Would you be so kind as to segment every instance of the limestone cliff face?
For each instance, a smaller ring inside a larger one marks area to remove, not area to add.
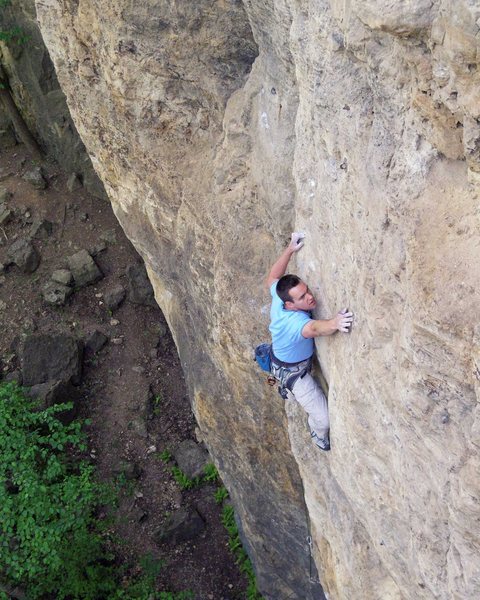
[[[5,70],[15,102],[33,135],[46,153],[54,158],[67,171],[77,174],[86,189],[98,197],[105,198],[103,187],[91,164],[90,159],[71,119],[64,95],[58,83],[53,65],[43,41],[36,20],[35,4],[33,0],[12,0],[0,7],[0,29],[7,30],[18,27],[26,39],[23,43],[11,42],[0,42],[0,64]],[[9,120],[3,113],[3,107],[0,102],[0,129],[8,128]]]
[[[260,587],[268,598],[319,598],[321,589],[310,579],[306,537],[311,527],[315,562],[323,587],[331,599],[469,599],[480,596],[479,529],[480,462],[479,349],[478,187],[480,178],[480,5],[472,0],[413,0],[407,3],[384,0],[177,0],[36,0],[41,28],[75,121],[125,231],[146,260],[158,301],[169,320],[184,366],[199,427],[230,488],[259,577]],[[352,335],[318,340],[317,350],[328,387],[333,451],[325,456],[311,445],[303,412],[296,404],[284,405],[251,364],[252,346],[267,338],[268,297],[260,282],[293,228],[307,231],[307,243],[292,267],[308,281],[320,300],[319,317],[326,317],[347,304],[357,315]]]

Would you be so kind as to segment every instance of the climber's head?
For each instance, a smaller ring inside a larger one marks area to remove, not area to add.
[[[284,303],[284,308],[288,310],[299,311],[310,311],[314,309],[316,305],[316,300],[308,287],[298,276],[291,274],[286,274],[279,279],[277,283],[276,290],[277,294]]]

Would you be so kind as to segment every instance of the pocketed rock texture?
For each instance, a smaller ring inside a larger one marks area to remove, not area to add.
[[[480,596],[479,470],[480,466],[479,351],[478,187],[480,178],[479,4],[470,0],[413,0],[407,3],[384,0],[222,0],[136,0],[36,0],[41,29],[77,127],[125,231],[145,259],[157,299],[168,320],[179,349],[200,431],[230,490],[264,596],[274,599],[322,597],[311,571],[306,537],[311,529],[317,574],[330,599],[470,599]],[[307,231],[307,243],[292,266],[308,281],[320,300],[317,317],[326,317],[347,304],[357,315],[352,334],[317,340],[317,350],[327,384],[332,425],[332,452],[326,456],[311,444],[302,410],[295,404],[284,405],[251,364],[252,347],[267,338],[268,296],[260,282],[293,228]]]

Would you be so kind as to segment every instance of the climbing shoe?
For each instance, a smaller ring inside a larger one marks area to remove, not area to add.
[[[322,450],[325,451],[329,451],[330,449],[330,444],[328,435],[324,438],[319,437],[316,433],[312,431],[311,436],[313,441],[316,445],[318,447]]]

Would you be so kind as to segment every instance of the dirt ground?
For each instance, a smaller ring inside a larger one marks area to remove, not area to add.
[[[215,486],[211,484],[183,492],[172,476],[169,464],[162,461],[159,454],[165,450],[172,451],[183,439],[194,439],[194,420],[186,394],[182,371],[173,341],[159,308],[131,303],[128,299],[113,313],[105,308],[103,298],[106,291],[119,284],[127,287],[126,268],[142,261],[123,233],[108,203],[90,196],[81,187],[75,191],[67,191],[67,175],[53,162],[43,164],[49,187],[39,191],[21,177],[35,166],[22,146],[0,150],[0,186],[12,193],[6,203],[14,212],[13,220],[0,227],[0,263],[6,263],[6,250],[18,238],[27,237],[33,220],[46,218],[54,224],[53,234],[45,239],[32,242],[41,256],[40,266],[31,274],[22,273],[15,265],[0,271],[0,324],[2,331],[0,342],[0,365],[3,376],[19,368],[16,350],[21,336],[34,332],[70,332],[83,339],[94,330],[102,331],[110,340],[101,351],[84,359],[79,408],[80,417],[92,419],[88,431],[91,455],[103,480],[115,480],[125,463],[135,466],[136,476],[123,483],[114,531],[121,541],[115,549],[124,563],[136,563],[148,553],[164,563],[158,579],[158,590],[178,591],[192,590],[197,600],[233,600],[245,597],[246,579],[239,571],[227,546],[228,537],[221,523],[221,508],[214,501]],[[94,257],[105,278],[74,293],[63,307],[52,307],[44,303],[40,290],[53,271],[66,266],[66,258],[81,249],[102,248]],[[195,506],[206,522],[206,529],[192,541],[173,547],[166,544],[156,545],[151,534],[180,506]],[[150,390],[155,398],[149,420],[144,418]]]

